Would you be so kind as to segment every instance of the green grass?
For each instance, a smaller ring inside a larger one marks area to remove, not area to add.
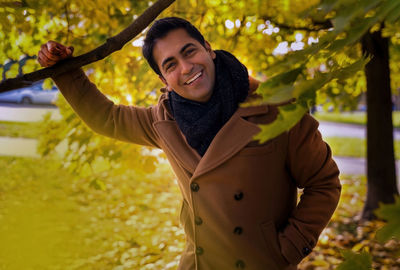
[[[339,137],[328,137],[323,139],[328,143],[332,150],[333,155],[337,156],[360,157],[366,157],[366,139],[359,138]],[[400,141],[395,141],[394,144],[395,151],[395,155],[396,159],[400,159]]]
[[[97,190],[92,187],[87,179],[74,179],[73,175],[61,166],[60,160],[45,158],[38,159],[26,158],[0,157],[0,168],[8,168],[0,171],[0,270],[38,269],[43,270],[60,270],[69,269],[82,270],[105,269],[140,269],[147,270],[176,269],[185,240],[182,228],[178,224],[179,208],[181,197],[172,172],[167,167],[155,173],[141,175],[127,169],[123,176],[102,178],[106,190]],[[339,205],[328,227],[322,234],[317,246],[312,254],[305,259],[299,269],[307,269],[313,266],[331,269],[343,260],[339,250],[344,248],[351,249],[355,244],[354,237],[346,241],[357,229],[356,216],[362,208],[366,190],[366,178],[358,176],[343,176],[341,180],[342,186],[342,194]],[[378,229],[370,222],[370,228],[362,227],[363,246],[368,247],[372,254],[382,254],[383,245],[379,246],[364,234],[373,233]],[[390,253],[386,250],[385,257],[373,256],[378,268],[385,265],[392,269],[398,256],[395,249]]]
[[[0,270],[40,269],[45,270],[55,270],[74,269],[79,270],[106,269],[164,269],[168,263],[173,270],[177,267],[180,254],[184,247],[184,236],[182,228],[178,225],[181,200],[178,187],[173,181],[174,177],[169,168],[161,164],[156,172],[149,174],[140,174],[131,169],[126,169],[123,175],[111,177],[98,177],[104,184],[104,190],[98,190],[90,183],[90,179],[81,178],[77,179],[73,174],[63,168],[60,160],[53,158],[26,158],[0,157],[0,168],[7,168],[0,171]]]
[[[40,134],[41,126],[41,122],[20,122],[4,121],[0,121],[0,136],[7,137],[15,137],[34,138],[38,138]]]
[[[326,121],[333,122],[348,123],[352,124],[365,125],[366,123],[366,113],[364,112],[318,112],[314,114],[315,118],[320,121]],[[400,112],[398,111],[392,113],[394,127],[400,127]]]

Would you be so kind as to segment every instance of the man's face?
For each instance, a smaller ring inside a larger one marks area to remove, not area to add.
[[[162,74],[160,78],[166,86],[169,92],[173,90],[181,96],[190,100],[201,102],[205,102],[209,100],[212,94],[215,81],[215,66],[213,60],[216,56],[211,49],[210,44],[206,41],[206,48],[201,45],[197,40],[193,38],[183,29],[177,29],[171,31],[164,37],[157,40],[153,50],[153,56]]]

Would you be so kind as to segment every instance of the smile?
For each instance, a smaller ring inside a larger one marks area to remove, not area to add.
[[[185,84],[188,85],[192,83],[200,77],[203,73],[204,72],[200,71],[187,81],[183,84]]]

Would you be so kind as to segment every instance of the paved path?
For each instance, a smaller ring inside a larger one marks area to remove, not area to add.
[[[0,156],[6,156],[29,157],[33,157],[38,158],[41,156],[37,152],[38,142],[36,139],[20,138],[4,137],[0,137]],[[67,145],[65,141],[55,148],[57,152],[61,153],[67,149]]]
[[[40,157],[37,153],[37,139],[18,138],[0,137],[0,155],[3,156],[7,156],[30,157]]]
[[[366,170],[366,161],[364,158],[344,157],[333,157],[336,162],[342,174],[359,175],[364,175],[367,173]],[[400,160],[396,161],[396,168],[397,172],[400,172]]]
[[[47,113],[51,113],[52,119],[61,119],[58,108],[54,106],[29,105],[10,104],[0,103],[0,121],[5,121],[28,122],[33,122],[42,120],[44,115]]]
[[[53,119],[61,119],[58,108],[53,106],[24,105],[14,104],[0,103],[0,121],[16,121],[20,122],[39,121],[43,119],[44,114],[51,113]],[[320,124],[319,129],[324,137],[330,137],[334,136],[343,137],[353,137],[364,138],[366,135],[366,131],[364,126],[348,124],[329,122],[321,121]],[[400,140],[400,130],[396,129],[394,132],[394,138]]]
[[[330,122],[320,121],[319,129],[323,137],[352,137],[365,138],[366,136],[366,130],[365,126],[349,124],[342,123]],[[400,130],[398,129],[394,129],[394,139],[399,140],[400,140]]]
[[[0,137],[0,156],[16,156],[25,157],[23,156],[32,157],[39,157],[39,154],[37,154],[37,140],[33,139],[17,138],[4,137]],[[335,157],[335,161],[336,161],[340,169],[342,174],[361,175],[366,173],[365,163],[365,159],[361,158],[343,157]],[[397,163],[397,169],[400,173],[400,160]],[[63,151],[60,149],[67,146],[59,146],[58,151]]]

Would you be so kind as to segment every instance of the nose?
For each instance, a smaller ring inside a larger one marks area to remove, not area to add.
[[[190,74],[192,71],[194,66],[191,62],[186,60],[182,60],[181,63],[181,73],[184,74]]]

